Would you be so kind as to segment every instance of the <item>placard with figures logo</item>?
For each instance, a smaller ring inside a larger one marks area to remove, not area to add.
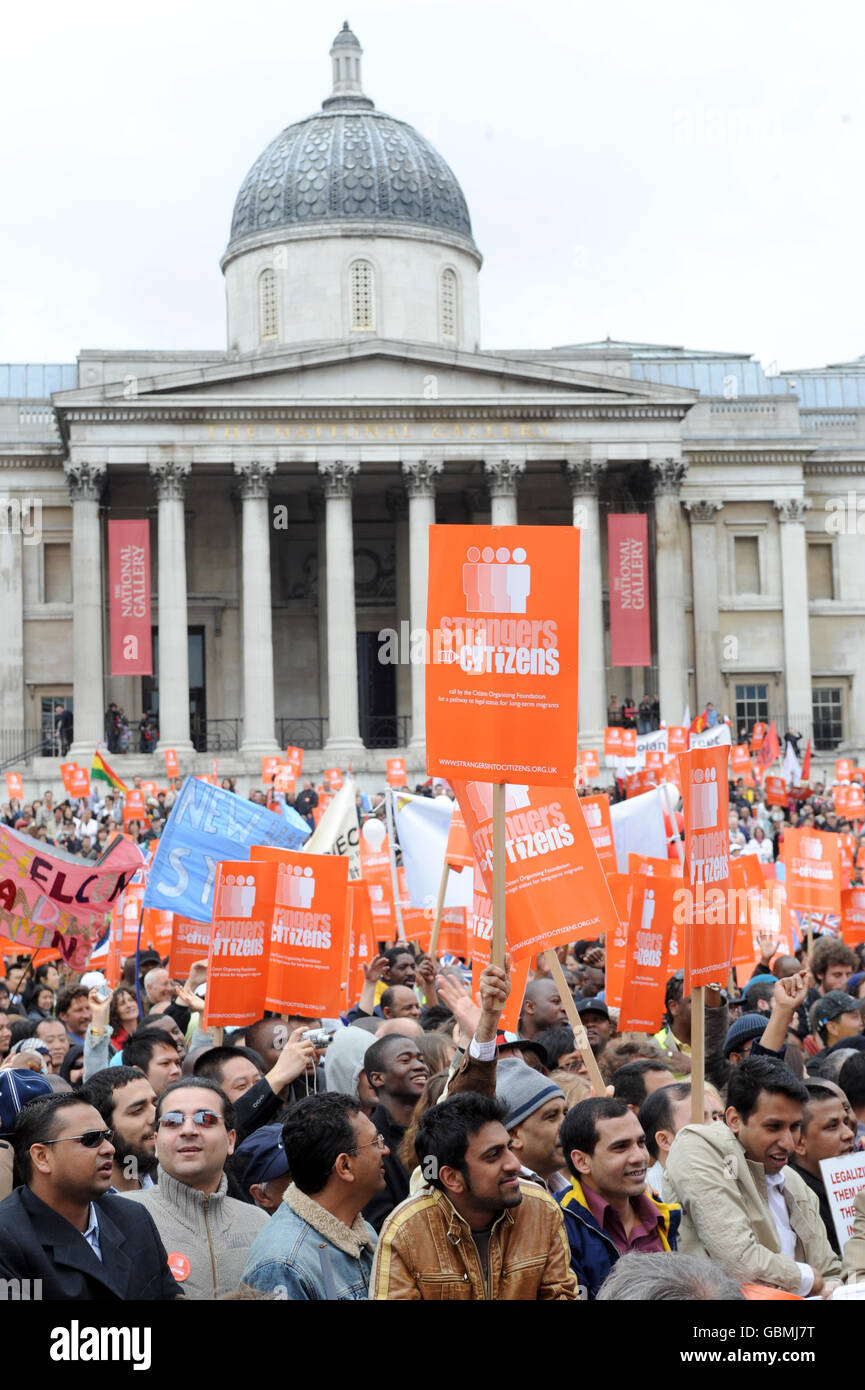
[[[434,775],[471,780],[572,786],[577,772],[577,693],[579,582],[579,531],[571,527],[446,526],[430,527],[426,724],[427,770]]]

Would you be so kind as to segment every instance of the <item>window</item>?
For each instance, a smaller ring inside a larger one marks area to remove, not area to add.
[[[769,723],[768,684],[752,684],[742,685],[736,684],[735,689],[736,717],[736,733],[746,730],[749,739],[754,723]]]
[[[734,584],[736,594],[755,595],[761,593],[760,572],[759,538],[755,536],[734,536]]]
[[[278,333],[277,287],[275,271],[271,269],[265,269],[259,277],[259,304],[260,326],[260,340],[277,339]]]
[[[809,542],[807,546],[807,574],[808,594],[809,600],[834,599],[833,554],[831,542]]]
[[[819,751],[834,749],[843,741],[843,718],[842,691],[840,687],[816,687],[812,689],[813,727],[814,748]]]
[[[351,331],[370,331],[375,329],[375,288],[373,267],[369,261],[359,260],[352,263],[350,275],[351,303]]]
[[[71,548],[69,544],[48,543],[44,547],[44,602],[49,603],[72,603]]]
[[[440,290],[440,314],[441,336],[447,339],[457,339],[457,285],[455,272],[451,269],[445,269],[441,275]]]

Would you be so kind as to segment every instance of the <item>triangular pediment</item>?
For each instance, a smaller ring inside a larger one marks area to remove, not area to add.
[[[483,352],[463,352],[428,345],[367,339],[358,342],[321,344],[297,349],[275,349],[241,357],[228,354],[223,359],[189,367],[168,360],[163,372],[158,361],[148,361],[147,372],[123,370],[113,361],[119,379],[54,396],[57,411],[97,405],[123,405],[134,399],[137,408],[176,406],[258,406],[325,403],[378,403],[440,400],[502,403],[502,397],[566,406],[579,400],[628,405],[675,403],[685,410],[697,398],[694,392],[649,382]]]

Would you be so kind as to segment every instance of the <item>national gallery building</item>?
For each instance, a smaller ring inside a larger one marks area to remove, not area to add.
[[[261,756],[294,743],[307,749],[305,772],[338,765],[373,774],[389,755],[405,754],[411,781],[424,774],[424,665],[379,661],[383,632],[397,633],[407,657],[411,631],[425,625],[428,526],[433,522],[580,526],[580,744],[599,748],[609,699],[659,695],[662,719],[675,724],[710,700],[738,726],[770,718],[811,738],[822,767],[841,752],[865,756],[865,523],[855,507],[865,478],[865,360],[768,376],[751,356],[609,340],[540,350],[481,348],[479,299],[481,262],[465,198],[453,172],[420,132],[378,109],[363,90],[359,41],[346,25],[331,46],[332,89],[319,110],[282,130],[254,162],[237,196],[222,262],[227,301],[227,344],[202,352],[83,350],[74,364],[0,366],[1,571],[5,644],[0,679],[0,763],[26,769],[39,788],[57,779],[56,704],[73,712],[72,758],[89,760],[110,700],[124,709],[134,734],[125,774],[157,767],[137,751],[141,713],[154,714],[161,746],[177,749],[182,769],[258,777]],[[107,523],[150,520],[153,675],[110,675]],[[651,665],[610,666],[607,516],[630,511],[648,517]]]

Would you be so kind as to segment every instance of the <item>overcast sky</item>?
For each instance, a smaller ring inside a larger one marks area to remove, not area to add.
[[[80,348],[225,348],[224,292],[218,260],[226,245],[234,199],[248,168],[280,129],[316,109],[330,90],[329,45],[346,16],[364,47],[364,88],[380,108],[413,124],[435,144],[461,181],[485,263],[481,275],[482,345],[486,348],[545,347],[606,337],[752,353],[785,369],[848,360],[865,351],[863,240],[865,105],[862,62],[865,16],[861,3],[760,0],[616,0],[536,0],[371,0],[340,8],[260,0],[149,0],[148,4],[42,2],[4,9],[0,138],[4,194],[0,233],[0,361],[72,361]]]

